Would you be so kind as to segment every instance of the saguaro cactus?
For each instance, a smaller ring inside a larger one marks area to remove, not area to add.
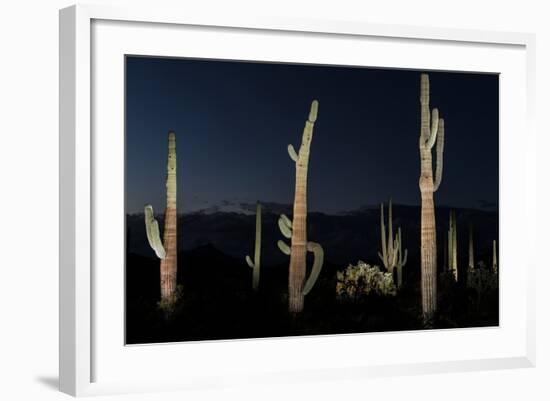
[[[469,227],[469,253],[468,268],[473,269],[475,265],[474,250],[473,228],[473,226],[470,222]]]
[[[256,205],[256,225],[255,242],[254,263],[248,254],[246,257],[246,261],[249,266],[253,269],[253,274],[252,287],[255,292],[259,287],[260,273],[261,246],[262,234],[262,211],[260,202],[258,201]]]
[[[421,126],[419,139],[420,163],[421,167],[419,185],[421,196],[421,278],[422,308],[425,322],[430,322],[436,310],[437,290],[437,260],[436,227],[433,194],[439,187],[442,178],[444,139],[444,120],[440,118],[437,107],[430,113],[429,97],[430,93],[429,78],[428,74],[421,74],[420,91],[421,117]],[[433,177],[432,150],[437,141],[435,181]]]
[[[377,252],[380,258],[385,267],[392,276],[393,277],[394,270],[397,266],[397,283],[399,288],[402,283],[402,267],[406,264],[407,256],[407,249],[402,253],[401,228],[398,228],[398,232],[394,239],[393,232],[392,205],[392,201],[390,197],[388,208],[388,229],[387,240],[386,237],[386,228],[384,220],[384,211],[383,202],[381,205],[381,215],[380,219],[381,233],[381,240],[382,252]]]
[[[295,187],[295,194],[293,210],[293,222],[283,214],[279,220],[279,227],[284,236],[291,239],[291,247],[282,241],[277,242],[279,247],[283,253],[290,255],[289,274],[289,312],[294,313],[302,312],[304,304],[304,297],[313,287],[322,267],[324,253],[322,248],[319,244],[307,241],[307,180],[310,146],[313,135],[314,124],[317,118],[318,110],[318,101],[314,100],[311,105],[309,116],[305,123],[301,145],[297,154],[292,144],[287,146],[288,154],[295,163],[296,172]],[[306,271],[306,251],[313,252],[314,256],[313,268],[309,278],[304,286]]]
[[[307,241],[307,252],[312,252],[314,256],[313,266],[309,277],[303,287],[302,294],[302,307],[303,305],[303,299],[312,289],[322,269],[324,258],[324,251],[321,245],[311,241]],[[294,238],[293,231],[293,222],[286,215],[281,214],[278,222],[281,233],[287,238],[291,239],[292,243]],[[291,248],[284,241],[280,240],[276,243],[281,251],[282,252],[287,255],[291,255]],[[291,305],[289,300],[289,311],[294,312],[300,312],[291,309]],[[290,280],[289,282],[289,288],[290,286]],[[305,278],[305,271],[304,276]]]
[[[456,215],[454,210],[449,211],[449,227],[447,236],[448,244],[447,243],[448,251],[448,268],[453,274],[456,282],[458,279],[458,274],[457,251],[457,234]]]
[[[398,254],[396,268],[397,266],[397,288],[401,288],[403,280],[403,268],[407,261],[407,250],[406,248],[403,255],[401,248],[402,246],[402,242],[401,227],[399,227],[398,230],[397,238],[398,246]]]
[[[170,132],[168,136],[168,153],[166,187],[166,201],[167,203],[165,212],[164,241],[161,243],[158,223],[154,218],[152,205],[145,205],[145,220],[148,242],[160,259],[161,307],[169,309],[175,300],[177,269],[177,215],[176,200],[177,192],[176,169],[176,137],[174,132]]]
[[[497,261],[497,244],[496,240],[493,240],[492,247],[493,252],[492,255],[492,269],[493,273],[497,273],[498,268]]]

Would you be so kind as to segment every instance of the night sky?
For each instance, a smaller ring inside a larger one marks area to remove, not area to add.
[[[168,130],[175,130],[177,137],[178,213],[185,213],[219,206],[260,201],[289,204],[293,202],[295,168],[287,153],[287,144],[291,143],[298,150],[311,101],[319,99],[319,113],[312,140],[308,177],[308,209],[334,214],[376,204],[392,196],[396,204],[420,205],[418,143],[420,124],[419,85],[421,71],[239,62],[166,58],[126,57],[126,206],[129,213],[142,212],[145,204],[150,202],[160,214],[165,208],[165,186]],[[498,202],[498,118],[499,86],[498,75],[430,72],[431,107],[438,107],[445,120],[445,146],[442,184],[434,197],[436,204],[457,207],[495,209]]]

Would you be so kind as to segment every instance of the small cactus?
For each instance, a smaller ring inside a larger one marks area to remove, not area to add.
[[[255,292],[259,288],[260,273],[261,247],[262,233],[262,211],[260,202],[258,200],[256,207],[256,223],[255,244],[254,263],[248,254],[246,257],[246,261],[249,266],[253,269],[253,276],[252,287]]]
[[[386,226],[384,220],[384,207],[382,202],[380,209],[381,209],[380,225],[381,227],[381,240],[382,252],[377,252],[384,266],[393,277],[394,269],[397,268],[397,277],[398,287],[400,287],[402,283],[402,269],[407,260],[407,249],[402,253],[402,244],[401,229],[399,226],[397,235],[393,238],[392,201],[390,197],[388,208],[388,229],[387,240],[386,237]]]
[[[454,210],[451,210],[449,214],[449,229],[447,234],[448,260],[448,267],[449,271],[454,275],[455,281],[458,281],[458,275],[457,252],[457,234],[456,215]]]
[[[496,240],[493,240],[492,245],[492,270],[495,274],[496,273],[498,272],[497,257],[497,244]]]
[[[403,254],[401,250],[402,242],[401,227],[399,227],[398,230],[398,236],[397,238],[399,246],[398,249],[398,254],[396,267],[397,269],[397,287],[401,289],[403,282],[403,268],[407,262],[407,250],[406,248]]]
[[[473,228],[473,227],[472,223],[470,223],[469,226],[469,257],[468,268],[473,269],[475,265],[474,250]]]

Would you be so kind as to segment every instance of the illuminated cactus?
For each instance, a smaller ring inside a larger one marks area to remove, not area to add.
[[[397,268],[397,279],[398,287],[400,287],[402,283],[402,267],[406,264],[407,256],[407,250],[402,253],[401,230],[399,226],[397,234],[394,239],[393,232],[392,205],[392,201],[390,197],[388,208],[388,233],[386,239],[386,228],[384,220],[384,208],[382,203],[381,206],[381,215],[380,219],[381,233],[381,240],[382,252],[377,252],[384,266],[393,277],[394,269]]]
[[[396,268],[397,266],[397,288],[401,288],[403,281],[403,268],[407,261],[407,250],[406,248],[403,255],[402,250],[402,242],[401,227],[399,227],[397,236],[398,248],[398,254]]]
[[[474,250],[473,228],[473,226],[470,222],[469,229],[469,253],[468,268],[473,269],[475,265]]]
[[[148,242],[161,261],[160,266],[161,300],[159,305],[164,309],[168,310],[172,307],[176,297],[177,255],[177,220],[176,197],[177,193],[176,172],[176,137],[174,132],[170,132],[168,138],[168,154],[166,188],[167,192],[166,198],[167,202],[165,213],[164,241],[161,243],[158,223],[154,218],[152,205],[146,205],[144,210],[145,214],[145,222]]]
[[[256,209],[256,227],[255,242],[254,263],[248,254],[246,257],[246,261],[249,266],[253,269],[253,274],[252,287],[255,292],[259,288],[260,273],[261,246],[262,234],[262,211],[260,202],[257,202]]]
[[[448,259],[448,268],[452,273],[454,277],[455,281],[458,281],[458,274],[457,251],[457,230],[455,210],[451,210],[449,214],[449,227],[447,235]]]
[[[421,169],[419,183],[419,187],[421,194],[421,279],[422,309],[425,323],[430,322],[437,308],[437,258],[436,227],[433,194],[439,187],[442,179],[444,138],[444,120],[439,117],[438,109],[434,108],[430,114],[429,96],[430,96],[429,78],[428,74],[421,74],[420,93],[421,115],[421,127],[419,139],[419,148]],[[436,143],[436,158],[435,181],[433,176],[432,155],[432,149]]]
[[[301,144],[298,154],[292,145],[288,145],[288,154],[295,163],[296,172],[295,187],[295,195],[293,209],[293,222],[283,214],[279,220],[279,227],[283,235],[291,240],[291,247],[282,241],[277,242],[279,247],[283,253],[290,255],[289,274],[289,312],[298,313],[303,310],[304,298],[313,287],[322,268],[324,255],[323,248],[319,244],[307,241],[307,180],[310,146],[313,135],[314,124],[317,118],[318,108],[318,101],[314,100],[311,105],[309,116],[305,123]],[[304,284],[306,273],[306,252],[312,252],[314,256],[313,268],[308,279]]]
[[[497,245],[496,240],[493,240],[492,247],[492,269],[493,273],[497,273],[498,269],[497,260]]]
[[[306,248],[308,252],[312,252],[314,256],[313,266],[310,275],[303,288],[303,297],[309,293],[313,287],[322,269],[324,258],[324,251],[320,244],[309,241]],[[282,214],[280,217],[278,222],[281,233],[287,238],[292,240],[293,237],[292,222],[286,215]],[[291,255],[291,248],[284,241],[280,240],[276,243],[283,254]]]

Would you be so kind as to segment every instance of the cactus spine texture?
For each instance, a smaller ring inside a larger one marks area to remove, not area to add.
[[[380,219],[381,231],[381,240],[382,252],[377,252],[384,266],[393,277],[394,269],[397,268],[397,283],[399,288],[402,283],[402,267],[406,264],[407,256],[407,252],[406,248],[403,254],[402,250],[401,227],[398,228],[398,232],[394,239],[393,232],[392,205],[392,201],[390,197],[388,208],[388,229],[387,240],[386,237],[386,228],[384,220],[384,211],[383,202],[381,205],[381,215]]]
[[[255,244],[254,263],[248,254],[246,257],[246,261],[249,266],[253,269],[253,274],[252,287],[255,292],[259,288],[260,273],[261,247],[262,233],[262,211],[260,202],[258,201],[256,205],[256,225]]]
[[[457,232],[456,215],[454,210],[451,210],[449,214],[449,228],[447,236],[448,242],[448,268],[453,274],[456,282],[458,279],[458,275],[457,252]]]
[[[160,265],[161,297],[160,305],[169,308],[175,300],[177,269],[177,214],[176,203],[177,199],[176,166],[176,137],[174,132],[170,132],[168,136],[168,159],[167,163],[166,196],[167,203],[165,213],[164,241],[160,242],[160,236],[158,223],[154,218],[152,205],[145,205],[145,218],[147,237],[150,245],[161,260]]]
[[[307,178],[310,148],[313,135],[314,124],[317,118],[318,110],[318,101],[314,100],[311,105],[310,112],[303,131],[302,142],[298,153],[292,145],[288,145],[287,150],[290,157],[295,163],[296,172],[294,205],[293,206],[293,222],[286,216],[282,214],[279,220],[279,227],[283,235],[291,240],[290,248],[284,241],[278,241],[278,246],[283,253],[290,255],[289,274],[289,312],[298,313],[303,310],[304,302],[304,297],[313,287],[322,268],[324,255],[323,249],[319,244],[307,241]],[[308,280],[304,283],[306,275],[306,252],[312,252],[314,256],[314,264]]]
[[[437,308],[436,302],[437,298],[437,254],[435,212],[434,207],[433,194],[439,187],[442,178],[444,138],[444,120],[439,117],[438,109],[434,108],[431,113],[429,101],[430,91],[428,74],[421,74],[420,91],[421,117],[421,126],[419,140],[419,148],[421,169],[419,183],[421,195],[421,280],[422,308],[425,322],[430,322]],[[433,177],[432,150],[437,140],[435,181]]]

